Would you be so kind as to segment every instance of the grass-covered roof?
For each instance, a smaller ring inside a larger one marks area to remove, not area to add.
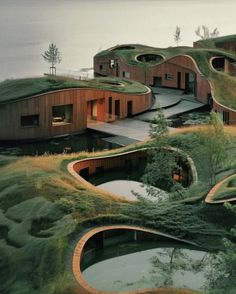
[[[236,34],[232,34],[234,35],[229,35],[215,38],[212,40],[216,43],[215,44],[226,42],[232,42],[236,41]]]
[[[129,45],[117,46],[103,51],[98,53],[95,57],[100,57],[109,55],[113,58],[120,58],[126,63],[130,65],[135,65],[141,67],[152,67],[167,61],[172,58],[176,56],[183,55],[187,55],[192,57],[196,62],[201,72],[206,78],[210,80],[213,86],[214,91],[214,95],[217,100],[224,105],[233,109],[236,109],[236,78],[228,74],[222,72],[218,72],[211,67],[210,63],[210,59],[215,56],[220,56],[224,57],[232,62],[236,62],[236,55],[232,53],[228,52],[224,50],[213,48],[204,48],[182,47],[156,48],[143,45],[135,44],[131,44]],[[137,56],[144,54],[154,54],[159,55],[163,57],[163,59],[156,62],[144,62],[137,60]],[[236,39],[236,35],[234,35],[214,39],[218,41],[231,40]]]
[[[157,205],[147,202],[129,203],[118,198],[112,198],[89,189],[70,175],[66,170],[67,164],[72,161],[88,157],[120,153],[120,149],[99,153],[88,154],[84,153],[29,157],[14,157],[0,156],[0,273],[0,293],[28,293],[37,294],[42,293],[53,294],[80,293],[74,280],[71,270],[71,257],[76,241],[82,232],[92,226],[115,224],[137,224],[159,230],[196,243],[210,250],[222,248],[221,238],[229,235],[229,228],[235,224],[235,217],[222,206],[209,207],[201,201],[206,193],[206,187],[202,190],[201,182],[198,187],[193,187],[188,196],[185,200],[167,200]],[[181,129],[175,138],[176,144],[182,142],[181,146],[185,146],[186,150],[192,150],[191,130],[187,129],[181,137]],[[124,151],[140,148],[148,145],[139,144],[123,148]],[[235,168],[235,156],[232,154],[231,168]],[[200,174],[200,170],[198,170],[200,178],[207,182],[208,177]]]
[[[69,78],[57,77],[51,77],[47,77],[35,78],[31,78],[11,80],[6,80],[0,83],[0,104],[10,102],[16,101],[30,97],[35,95],[49,92],[58,90],[74,88],[89,88],[100,89],[117,92],[128,93],[135,93],[140,94],[144,93],[148,91],[147,87],[137,82],[128,80],[110,77],[108,78],[98,78],[90,80],[77,80]]]
[[[201,46],[201,47],[205,47],[203,46],[207,44],[209,45],[209,44],[213,45],[211,44],[220,45],[222,43],[226,43],[235,42],[236,40],[236,34],[234,34],[232,35],[221,36],[219,37],[208,39],[201,39],[195,42],[195,44],[197,44]]]

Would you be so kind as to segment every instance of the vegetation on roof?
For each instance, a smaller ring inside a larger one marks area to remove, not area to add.
[[[157,48],[136,44],[125,45],[128,48],[135,48],[133,49],[129,49],[115,50],[116,47],[108,49],[98,53],[95,57],[106,56],[111,56],[111,58],[120,58],[126,63],[131,65],[135,65],[143,68],[155,66],[162,63],[167,61],[174,57],[181,55],[188,55],[192,57],[197,64],[202,74],[211,81],[213,86],[214,91],[214,95],[215,99],[224,105],[231,108],[236,109],[236,77],[230,75],[215,71],[210,65],[210,59],[215,56],[220,56],[224,57],[229,60],[236,63],[236,55],[232,53],[226,51],[222,49],[212,48],[203,48],[181,47]],[[143,62],[136,59],[137,56],[144,54],[157,54],[163,56],[165,60],[159,60],[159,62]],[[231,36],[227,36],[213,39],[217,41],[233,40],[236,38],[236,34]]]
[[[59,77],[52,77],[48,76],[48,77],[7,80],[0,82],[0,103],[3,103],[15,101],[30,97],[35,95],[49,92],[58,90],[74,88],[93,88],[125,93],[135,93],[139,94],[147,92],[147,87],[137,82],[128,80],[110,77],[103,78],[99,78],[88,80],[76,80],[71,78]]]
[[[231,76],[222,72],[215,72],[211,73],[210,79],[212,82],[213,87],[214,91],[214,96],[218,102],[225,106],[229,107],[235,110],[236,110],[236,78],[233,76]]]
[[[138,224],[169,233],[181,238],[195,242],[209,249],[222,248],[221,239],[230,235],[228,230],[235,223],[235,219],[230,212],[224,206],[216,206],[210,207],[202,202],[207,191],[205,186],[192,187],[186,199],[177,201],[166,201],[158,205],[139,203],[130,203],[117,198],[112,198],[90,190],[82,185],[66,171],[66,166],[70,161],[93,156],[101,156],[102,152],[90,154],[84,153],[30,157],[0,157],[0,292],[17,294],[24,293],[42,293],[53,294],[80,293],[74,280],[71,270],[71,254],[74,245],[81,232],[89,226],[117,223]],[[172,135],[170,140],[177,146],[183,146],[188,150],[192,150],[192,129]],[[123,148],[124,151],[140,148],[147,146],[148,142]],[[103,152],[104,155],[120,153],[121,149]],[[206,175],[199,175],[202,180],[207,179]]]
[[[236,174],[230,177],[225,181],[222,184],[219,188],[215,193],[212,199],[215,200],[229,199],[236,198]]]
[[[232,34],[234,35],[229,35],[217,37],[215,38],[205,39],[201,39],[194,42],[196,44],[201,47],[209,46],[211,47],[215,47],[215,45],[223,43],[231,42],[235,42],[236,40],[236,34]]]
[[[216,44],[226,42],[231,42],[236,41],[236,34],[232,34],[234,35],[230,35],[218,37],[213,39],[214,43]]]

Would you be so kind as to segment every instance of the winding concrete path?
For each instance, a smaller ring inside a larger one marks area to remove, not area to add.
[[[87,128],[90,129],[108,134],[108,137],[102,139],[108,142],[117,144],[121,146],[126,146],[133,143],[141,141],[146,141],[150,139],[149,133],[150,127],[150,123],[146,121],[151,121],[157,114],[157,112],[160,107],[163,108],[163,111],[166,118],[203,107],[205,105],[199,102],[195,99],[193,95],[185,95],[182,90],[171,89],[165,88],[152,88],[155,97],[155,101],[151,109],[143,113],[132,118],[128,118],[120,120],[110,123],[95,121],[91,121],[87,124]],[[173,128],[169,128],[172,133],[175,129]]]

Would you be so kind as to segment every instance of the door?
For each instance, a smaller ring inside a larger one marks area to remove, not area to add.
[[[133,109],[132,111],[133,106],[132,101],[128,101],[127,104],[127,117],[131,117],[132,115]]]
[[[185,93],[188,94],[194,94],[196,97],[196,88],[197,90],[196,83],[196,75],[193,73],[185,73]]]
[[[97,118],[97,101],[95,100],[93,101],[92,102],[92,111],[91,115],[92,119],[96,120]]]
[[[120,100],[115,100],[115,114],[116,116],[120,116]]]
[[[189,94],[189,73],[185,73],[185,93],[188,94]]]
[[[178,72],[177,75],[177,88],[180,89],[181,89],[181,72]]]
[[[153,77],[153,86],[156,87],[161,87],[162,85],[162,77]]]

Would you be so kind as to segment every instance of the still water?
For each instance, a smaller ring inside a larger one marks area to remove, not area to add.
[[[114,180],[98,185],[97,187],[109,192],[110,192],[123,197],[128,200],[135,201],[139,200],[138,199],[139,194],[140,195],[145,198],[150,200],[155,201],[166,199],[168,196],[167,192],[156,187],[152,187],[154,193],[155,190],[156,197],[152,197],[148,192],[147,190],[147,186],[145,185],[141,182],[129,180]]]
[[[83,271],[83,275],[87,282],[93,287],[103,291],[130,291],[139,289],[160,287],[175,288],[188,288],[194,290],[200,290],[207,285],[207,280],[211,272],[211,260],[214,256],[209,253],[192,249],[179,247],[169,243],[160,248],[146,249],[145,243],[140,243],[138,252],[126,254],[123,252],[128,251],[130,247],[139,245],[133,242],[120,245],[112,246],[113,248],[106,248],[97,252],[97,256],[99,256],[99,261],[90,266]],[[113,250],[113,257],[108,259],[109,251]]]
[[[104,139],[108,135],[101,133],[88,131],[86,134],[77,135],[73,135],[60,138],[42,141],[34,142],[19,143],[18,141],[14,142],[15,143],[0,142],[0,155],[10,155],[17,156],[28,155],[32,156],[52,154],[69,153],[84,151],[89,152],[97,151],[108,150],[120,147],[119,145],[112,143],[108,142]]]
[[[43,60],[41,55],[48,47],[49,43],[55,42],[62,54],[62,61],[58,68],[59,72],[77,74],[79,69],[93,67],[93,56],[99,51],[118,44],[129,43],[140,43],[158,47],[174,46],[173,35],[177,24],[181,27],[181,40],[180,45],[191,45],[197,38],[194,32],[199,25],[207,25],[212,31],[216,26],[222,35],[235,34],[236,20],[235,16],[236,6],[236,0],[230,0],[149,0],[40,0],[0,0],[0,80],[13,77],[40,75],[48,71],[48,66]]]

